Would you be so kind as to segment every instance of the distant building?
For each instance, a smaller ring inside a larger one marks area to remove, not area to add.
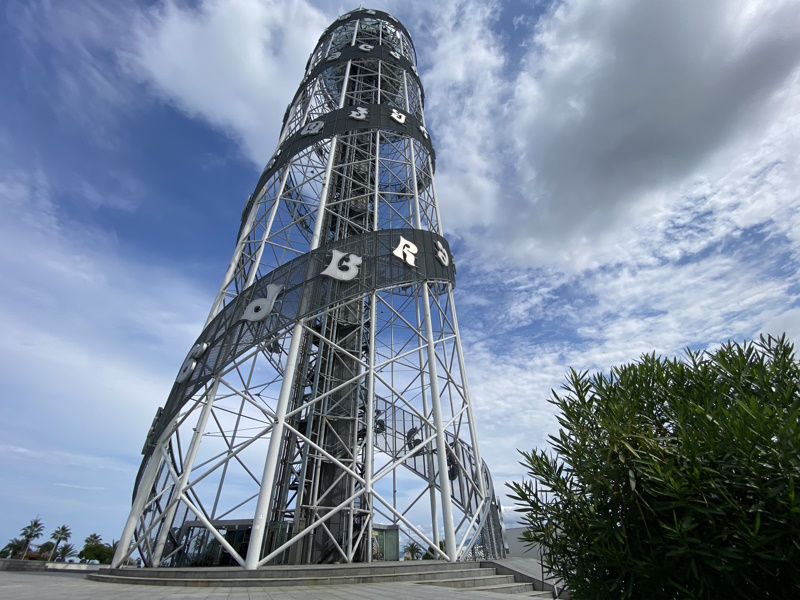
[[[522,527],[516,527],[514,528],[506,528],[506,540],[508,548],[508,557],[518,557],[540,559],[540,549],[538,545],[530,545],[519,540],[526,528]]]

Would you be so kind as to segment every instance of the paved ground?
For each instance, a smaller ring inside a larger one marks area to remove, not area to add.
[[[50,600],[54,598],[61,600],[202,600],[417,600],[507,600],[514,597],[503,594],[461,591],[449,588],[406,583],[394,583],[324,586],[209,588],[172,587],[103,583],[86,580],[84,574],[44,573],[32,573],[0,571],[0,600]]]

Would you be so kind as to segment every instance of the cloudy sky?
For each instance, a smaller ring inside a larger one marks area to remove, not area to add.
[[[514,449],[542,448],[557,426],[547,399],[569,368],[599,371],[654,350],[664,356],[778,332],[800,341],[800,35],[800,1],[608,0],[447,0],[412,4],[397,0],[372,3],[398,17],[412,33],[426,95],[426,117],[437,151],[436,182],[442,217],[459,268],[456,298],[482,452],[498,485],[522,475]],[[62,522],[71,526],[78,546],[94,530],[109,542],[121,533],[144,438],[156,408],[164,403],[182,359],[201,328],[233,249],[243,205],[277,142],[280,120],[303,74],[306,59],[326,25],[354,5],[337,2],[249,0],[148,1],[138,4],[9,0],[0,4],[0,336],[0,545],[39,514],[48,534]]]

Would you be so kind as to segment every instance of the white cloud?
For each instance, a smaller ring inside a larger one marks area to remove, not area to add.
[[[58,197],[42,174],[0,173],[0,267],[7,285],[0,301],[0,354],[3,364],[4,417],[0,437],[6,443],[0,450],[4,458],[4,478],[19,495],[7,498],[8,518],[24,523],[27,511],[41,510],[53,515],[66,508],[54,509],[51,481],[68,476],[76,485],[106,489],[103,501],[113,508],[105,521],[97,522],[98,529],[115,533],[123,516],[142,441],[156,408],[164,403],[182,355],[198,333],[215,290],[199,288],[176,271],[122,256],[111,232],[70,219],[58,205]],[[72,513],[83,521],[89,508],[86,498],[69,500]]]
[[[63,483],[60,482],[52,484],[55,486],[94,492],[95,491],[101,491],[105,489],[103,486],[86,486],[77,484]]]
[[[84,398],[85,402],[113,402],[120,411],[139,412],[142,400],[152,396],[153,388],[165,391],[167,382],[153,375],[153,366],[162,378],[169,370],[159,366],[157,357],[141,353],[143,344],[156,353],[172,350],[177,337],[187,346],[196,335],[198,323],[204,318],[207,301],[193,283],[162,266],[139,263],[120,255],[113,233],[73,221],[60,210],[43,175],[0,174],[0,202],[5,218],[0,227],[0,260],[10,291],[0,305],[3,316],[0,343],[7,362],[14,364],[10,377],[53,392],[52,402],[61,402],[65,395]],[[132,376],[140,388],[125,380]],[[213,294],[211,284],[205,292],[208,297]],[[132,336],[137,341],[126,343]]]
[[[265,163],[277,143],[279,128],[285,109],[302,78],[306,60],[329,21],[320,11],[303,1],[291,2],[245,0],[233,3],[216,0],[205,0],[196,8],[167,1],[140,15],[135,24],[136,44],[127,60],[143,79],[150,83],[159,95],[192,117],[200,117],[241,142],[245,156],[257,165]]]
[[[520,156],[518,165],[523,183],[518,196],[509,199],[501,231],[517,240],[540,261],[553,259],[579,260],[574,256],[606,242],[603,234],[623,232],[632,219],[645,220],[671,201],[677,186],[704,175],[710,161],[731,149],[759,143],[766,130],[786,114],[787,102],[795,104],[796,93],[787,94],[800,63],[800,42],[792,26],[800,17],[800,5],[788,2],[767,4],[718,2],[657,4],[630,0],[621,3],[577,1],[559,3],[537,23],[532,48],[518,77],[512,106],[513,130]]]
[[[426,91],[426,122],[430,125],[437,153],[437,194],[445,228],[450,231],[460,232],[492,220],[492,215],[503,206],[502,164],[508,146],[498,128],[505,118],[504,102],[509,87],[502,75],[506,60],[497,35],[491,30],[498,16],[499,6],[496,2],[475,2],[459,0],[426,5],[413,19],[420,33],[417,44],[424,44],[425,52],[418,52],[423,85]]]
[[[680,355],[685,347],[703,348],[764,333],[798,335],[797,290],[799,161],[798,132],[800,46],[790,24],[796,22],[797,4],[749,5],[741,10],[727,3],[653,5],[630,1],[618,3],[563,2],[540,20],[529,43],[530,52],[515,82],[513,102],[504,116],[512,127],[497,130],[514,136],[519,157],[518,179],[507,178],[499,213],[474,222],[462,241],[457,299],[483,453],[500,480],[522,476],[513,448],[543,447],[556,426],[546,398],[561,385],[567,367],[602,371],[654,350],[668,356]]]

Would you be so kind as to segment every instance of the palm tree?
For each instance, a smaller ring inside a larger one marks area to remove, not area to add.
[[[403,553],[408,555],[411,560],[417,560],[422,552],[422,547],[416,542],[412,540],[407,543],[403,548]]]
[[[58,557],[62,562],[66,562],[66,559],[72,557],[77,556],[77,552],[72,544],[65,544],[60,547],[58,553]]]
[[[48,562],[52,561],[53,556],[55,555],[60,542],[70,539],[71,535],[71,531],[69,527],[65,525],[63,525],[55,529],[50,538],[55,541],[55,545],[52,550],[48,559]]]
[[[20,558],[24,559],[27,554],[31,541],[40,538],[44,530],[44,525],[37,515],[37,518],[33,519],[28,526],[24,527],[21,531],[21,535],[25,543],[24,549]]]
[[[82,563],[93,559],[97,553],[102,551],[102,547],[106,545],[102,544],[102,539],[100,535],[96,533],[92,533],[84,539],[84,548],[78,553],[78,557],[80,558]]]
[[[0,557],[8,557],[13,558],[13,556],[20,553],[24,549],[25,543],[24,539],[16,538],[12,538],[0,552]]]

